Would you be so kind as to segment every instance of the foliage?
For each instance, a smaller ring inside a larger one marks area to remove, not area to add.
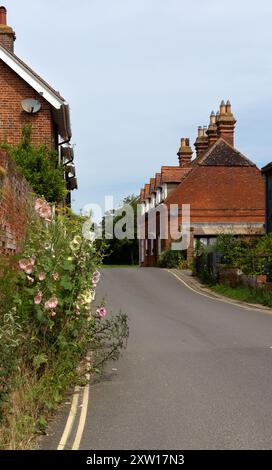
[[[102,263],[103,253],[97,250],[94,243],[82,237],[82,225],[85,219],[72,214],[64,215],[60,211],[57,218],[53,217],[51,206],[42,199],[37,199],[35,206],[35,215],[29,225],[24,251],[9,264],[5,263],[1,264],[0,283],[0,418],[2,420],[2,432],[10,428],[12,418],[9,412],[15,396],[20,397],[23,416],[18,412],[16,428],[21,430],[19,435],[44,428],[46,421],[42,414],[54,410],[67,389],[77,378],[76,369],[80,360],[85,357],[87,352],[93,351],[92,366],[96,371],[102,368],[106,360],[118,358],[121,350],[126,344],[129,332],[127,316],[121,312],[117,315],[107,314],[104,304],[94,306],[97,285],[100,279],[99,267]],[[24,392],[19,389],[23,380],[30,385]],[[8,439],[3,438],[2,446],[6,446]]]
[[[49,202],[56,203],[61,202],[65,199],[66,190],[64,176],[64,169],[58,163],[58,157],[57,153],[48,148],[45,144],[38,147],[33,146],[31,142],[32,133],[32,129],[31,125],[25,125],[22,129],[22,139],[19,145],[14,147],[5,145],[2,145],[9,153],[16,163],[21,172],[37,195],[43,197]]]
[[[263,274],[265,270],[265,266],[269,263],[271,264],[272,260],[271,250],[272,246],[272,239],[271,235],[260,237],[235,237],[232,235],[221,234],[219,235],[215,249],[222,253],[225,266],[241,269],[245,275],[256,275]]]
[[[170,245],[168,249],[161,253],[158,264],[162,268],[166,268],[170,269],[175,268],[181,268],[183,263],[185,259],[185,255],[183,251],[172,250]]]
[[[130,240],[126,237],[120,240],[115,236],[111,239],[106,239],[107,249],[105,256],[105,262],[109,265],[134,265],[139,263],[139,247],[137,235],[137,208],[139,201],[139,197],[132,195],[125,198],[120,208],[112,214],[108,212],[102,222],[102,229],[105,238],[105,221],[111,219],[112,226],[115,228],[117,223],[121,221],[125,215],[125,205],[131,206],[133,210],[134,216],[133,225],[134,223],[134,231],[133,236]]]
[[[236,287],[234,288],[227,284],[217,284],[212,286],[212,290],[218,293],[237,300],[245,301],[251,303],[264,305],[272,308],[272,292],[264,288],[256,288],[254,289],[249,287],[243,286]]]

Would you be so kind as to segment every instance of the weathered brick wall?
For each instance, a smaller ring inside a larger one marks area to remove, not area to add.
[[[24,236],[27,223],[27,202],[31,196],[31,189],[25,179],[20,173],[6,152],[0,149],[0,254],[8,255],[13,254],[20,249]]]
[[[44,143],[54,148],[55,140],[51,111],[49,103],[38,93],[34,90],[0,59],[0,143],[6,143],[14,145],[19,143],[21,139],[21,133],[23,125],[31,123],[33,131],[32,140],[33,144],[39,145]],[[38,99],[42,105],[41,111],[34,115],[29,115],[22,110],[21,101],[29,98]]]

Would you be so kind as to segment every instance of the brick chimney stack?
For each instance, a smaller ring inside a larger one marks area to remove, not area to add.
[[[0,45],[5,47],[7,49],[12,52],[14,52],[14,43],[16,39],[16,37],[15,33],[11,27],[7,26],[7,11],[5,7],[1,5],[0,10]]]
[[[179,163],[181,167],[189,167],[191,163],[192,155],[193,154],[192,150],[190,146],[190,140],[186,138],[182,138],[181,141],[181,145],[179,150],[177,154],[179,158]]]
[[[208,148],[209,144],[209,141],[207,133],[207,127],[205,126],[203,127],[199,126],[198,129],[198,135],[195,144],[194,143],[196,150],[196,158],[198,158],[202,156]]]
[[[212,111],[210,117],[210,123],[206,133],[207,133],[208,137],[208,142],[209,142],[208,146],[210,147],[216,142],[218,138],[217,119],[216,115],[215,115],[214,111]]]
[[[236,121],[232,113],[231,104],[229,100],[228,100],[226,104],[222,100],[220,107],[220,112],[218,116],[217,121],[218,134],[219,138],[223,138],[225,140],[234,147],[234,133],[236,122]]]

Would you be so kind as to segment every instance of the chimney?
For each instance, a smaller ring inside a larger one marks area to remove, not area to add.
[[[14,43],[16,39],[16,37],[15,33],[11,27],[7,26],[7,11],[5,7],[1,5],[0,10],[0,45],[5,47],[5,48],[11,52],[14,52]]]
[[[198,129],[198,135],[195,144],[194,143],[196,150],[196,158],[198,158],[202,156],[208,148],[209,142],[208,136],[207,133],[207,127],[205,126],[203,127],[199,126]]]
[[[234,147],[234,133],[236,121],[232,113],[231,104],[229,100],[228,100],[226,104],[222,100],[220,107],[220,112],[218,116],[217,121],[218,134],[219,138],[223,138],[225,140]]]
[[[216,115],[215,115],[214,111],[212,111],[210,117],[210,123],[206,133],[207,133],[208,137],[208,144],[209,148],[216,142],[218,138],[217,119]]]
[[[190,146],[190,140],[186,138],[187,139],[183,138],[181,140],[181,145],[179,150],[177,154],[179,158],[179,163],[181,167],[189,167],[191,163],[192,154],[193,154],[192,150]]]

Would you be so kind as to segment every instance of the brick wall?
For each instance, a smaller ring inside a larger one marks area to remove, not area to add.
[[[168,205],[176,203],[180,206],[183,204],[191,204],[191,222],[204,223],[220,222],[227,223],[235,222],[246,223],[264,223],[265,215],[264,200],[265,202],[264,181],[260,171],[255,167],[239,167],[201,166],[195,168],[191,172],[180,186],[173,196],[170,195],[167,201]]]
[[[27,201],[29,200],[31,189],[24,178],[19,172],[15,165],[11,160],[7,153],[0,149],[0,254],[9,255],[19,251],[23,240],[27,223]]]
[[[31,123],[33,130],[33,135],[32,139],[33,143],[39,145],[44,143],[54,148],[55,144],[55,139],[50,105],[40,94],[36,92],[14,72],[0,59],[0,143],[17,144],[21,141],[21,131],[24,124]],[[36,115],[29,115],[22,110],[21,104],[22,100],[30,98],[37,99],[43,104],[41,109]]]

